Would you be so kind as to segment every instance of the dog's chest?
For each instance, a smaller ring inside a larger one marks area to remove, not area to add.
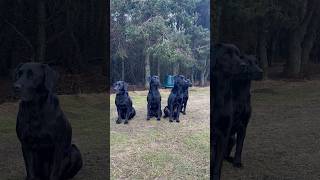
[[[17,127],[17,131],[19,139],[24,143],[29,145],[33,148],[36,148],[43,147],[43,148],[52,146],[53,138],[51,135],[50,136],[52,129],[45,128],[48,127],[43,124],[43,118],[41,114],[21,113],[18,117]]]
[[[116,106],[122,108],[126,108],[130,103],[130,98],[127,96],[123,96],[117,95],[116,98],[115,102]]]
[[[151,103],[156,103],[156,104],[160,102],[161,102],[161,96],[159,92],[160,91],[151,91],[148,93],[147,100],[150,104]]]

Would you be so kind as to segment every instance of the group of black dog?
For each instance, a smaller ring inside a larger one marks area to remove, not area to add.
[[[25,63],[18,66],[15,72],[15,77],[14,90],[21,98],[16,127],[17,135],[20,140],[27,173],[26,179],[45,179],[58,180],[69,179],[76,175],[82,166],[82,159],[81,154],[76,145],[71,143],[72,137],[72,129],[70,124],[60,107],[58,98],[54,91],[56,84],[57,74],[48,65],[37,63]],[[236,167],[242,167],[241,155],[247,127],[251,114],[250,89],[252,80],[261,80],[263,76],[263,72],[259,67],[255,56],[249,55],[241,55],[239,50],[235,45],[227,44],[216,44],[214,47],[214,57],[211,66],[211,77],[213,84],[211,84],[211,90],[213,94],[210,99],[213,104],[213,113],[211,113],[211,128],[214,130],[211,134],[212,172],[214,180],[219,180],[221,172],[222,163],[224,159],[232,163]],[[167,106],[164,109],[164,117],[169,117],[170,122],[174,121],[179,122],[179,116],[181,111],[185,115],[188,98],[188,89],[192,86],[191,82],[182,75],[176,75],[174,78],[174,85],[168,98]],[[136,112],[132,105],[132,101],[128,93],[128,84],[123,81],[119,81],[114,84],[114,89],[116,93],[115,103],[117,108],[118,116],[116,123],[121,123],[123,119],[125,124],[135,116]],[[159,77],[153,76],[149,78],[150,89],[147,98],[147,120],[155,116],[159,121],[162,115],[161,106],[161,96],[159,90],[160,84]],[[232,149],[236,144],[236,149],[234,157],[230,156]]]
[[[177,121],[175,122],[180,122],[179,118],[180,112],[186,115],[187,100],[188,102],[189,94],[188,90],[192,85],[190,80],[185,78],[183,75],[175,75],[174,78],[174,85],[168,98],[167,106],[163,110],[164,114],[163,118],[169,117],[170,122]],[[123,81],[117,81],[113,86],[116,93],[115,104],[117,109],[118,117],[115,123],[120,124],[124,119],[124,124],[127,124],[129,120],[130,120],[135,116],[136,112],[132,105],[132,101],[128,93],[128,84]],[[147,120],[151,120],[149,119],[155,116],[159,122],[162,115],[161,104],[161,96],[159,91],[160,85],[160,81],[158,76],[153,76],[148,78],[149,80],[149,90],[147,98]]]
[[[242,166],[241,160],[241,156],[248,123],[251,116],[251,100],[250,89],[252,80],[261,80],[263,77],[263,71],[259,68],[257,58],[252,55],[241,55],[240,50],[235,45],[229,44],[216,44],[214,47],[214,58],[211,66],[211,76],[213,84],[211,84],[212,89],[211,102],[213,102],[213,113],[211,113],[211,126],[213,129],[213,133],[211,135],[212,170],[213,180],[220,180],[222,163],[224,159],[233,164],[233,166],[238,168]],[[232,148],[236,145],[235,156],[231,157]]]

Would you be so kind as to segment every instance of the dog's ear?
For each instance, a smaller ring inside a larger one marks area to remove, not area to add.
[[[13,70],[12,74],[12,78],[15,82],[17,79],[18,72],[21,67],[23,64],[24,63],[19,63],[21,64],[17,64],[19,65]]]
[[[56,72],[46,64],[42,64],[42,67],[44,71],[44,85],[46,89],[50,92],[54,92],[58,78],[58,76],[57,72]]]

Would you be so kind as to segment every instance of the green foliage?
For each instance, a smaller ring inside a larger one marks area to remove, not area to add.
[[[188,69],[192,68],[206,56],[209,52],[208,48],[201,48],[195,52],[193,49],[193,44],[200,46],[204,46],[205,42],[209,48],[209,31],[207,28],[205,33],[202,27],[202,34],[197,37],[199,42],[194,43],[194,40],[191,29],[197,26],[201,27],[198,22],[202,23],[209,19],[208,12],[201,16],[205,20],[199,21],[199,4],[204,8],[208,0],[184,0],[180,1],[168,0],[144,0],[128,1],[128,3],[121,3],[115,0],[112,0],[111,5],[111,19],[114,26],[111,26],[111,47],[113,48],[112,55],[113,56],[127,59],[127,64],[130,64],[130,70],[134,71],[139,70],[140,76],[138,82],[142,82],[144,74],[140,66],[144,64],[146,55],[150,55],[151,63],[161,63],[163,67],[167,67],[171,69],[172,64],[179,63],[183,68]],[[112,74],[112,79],[117,79],[115,78],[120,75]],[[151,68],[151,72],[156,70]],[[114,73],[118,73],[115,69]],[[196,58],[202,58],[201,60]],[[131,79],[137,79],[135,77]]]

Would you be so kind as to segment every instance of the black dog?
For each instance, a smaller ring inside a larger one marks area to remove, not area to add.
[[[60,108],[58,98],[54,93],[55,83],[57,75],[48,65],[36,63],[25,63],[18,66],[15,73],[15,79],[14,88],[15,92],[21,96],[21,100],[17,117],[16,132],[22,146],[22,150],[26,168],[27,175],[26,180],[63,180],[71,178],[75,176],[82,166],[82,159],[79,149],[73,144],[71,144],[72,134],[71,125]]]
[[[121,120],[124,119],[124,124],[128,124],[128,120],[130,120],[135,116],[136,112],[132,105],[132,101],[128,93],[128,84],[123,81],[117,81],[114,85],[114,89],[116,92],[116,96],[115,103],[117,108],[118,116],[116,123],[119,124],[123,121]]]
[[[159,78],[158,76],[153,76],[150,78],[149,76],[149,92],[147,98],[147,104],[148,102],[147,109],[147,120],[148,120],[152,117],[157,117],[157,120],[161,120],[160,119],[162,115],[161,104],[161,96],[159,90],[160,83]]]
[[[191,83],[190,79],[186,79],[184,82],[183,89],[183,98],[182,105],[182,109],[181,113],[185,115],[186,113],[187,102],[189,97],[189,87],[192,87],[192,83]]]
[[[227,44],[216,44],[214,47],[214,51],[213,61],[211,64],[211,79],[213,80],[212,89],[211,102],[213,102],[213,112],[211,112],[211,126],[213,131],[211,133],[211,138],[212,160],[211,171],[213,176],[212,179],[219,180],[220,178],[222,163],[225,155],[226,149],[230,135],[233,120],[232,116],[233,112],[232,93],[232,78],[233,78],[242,74],[246,72],[247,67],[244,61],[240,57],[240,51],[235,45]]]
[[[172,122],[174,121],[172,120],[176,120],[176,122],[180,122],[179,117],[180,113],[182,109],[182,104],[184,95],[183,92],[183,86],[185,82],[185,77],[182,75],[176,75],[174,78],[174,86],[168,98],[168,104],[164,109],[164,114],[165,114],[164,118],[169,117],[169,121]]]
[[[253,56],[245,56],[241,58],[248,64],[247,75],[235,77],[232,81],[232,90],[233,112],[233,123],[230,135],[230,137],[226,154],[226,160],[232,163],[236,167],[242,167],[241,159],[242,149],[246,134],[246,129],[250,119],[251,115],[251,97],[250,92],[251,84],[251,80],[261,80],[263,77],[263,71],[258,65],[257,59]],[[236,142],[236,151],[233,159],[230,155],[231,151]]]

